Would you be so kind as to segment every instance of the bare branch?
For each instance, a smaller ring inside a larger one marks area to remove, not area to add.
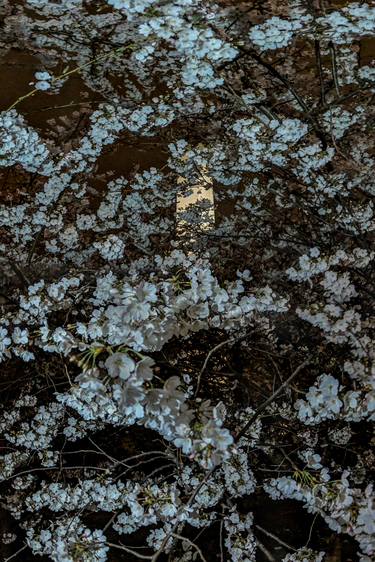
[[[298,366],[295,370],[285,382],[265,401],[260,405],[242,429],[236,434],[235,439],[237,441],[243,436],[245,435],[247,431],[269,404],[271,404],[277,397],[304,368],[306,366],[310,363],[310,358]]]
[[[172,534],[173,537],[185,542],[186,542],[192,547],[196,550],[200,557],[203,562],[207,562],[200,548],[194,542],[187,538],[175,533]]]

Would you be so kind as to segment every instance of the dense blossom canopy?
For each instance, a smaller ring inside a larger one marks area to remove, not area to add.
[[[368,2],[184,0],[4,0],[0,2],[2,68],[11,67],[20,55],[27,57],[27,71],[15,79],[20,89],[0,111],[0,348],[2,405],[0,471],[4,561],[19,555],[29,561],[41,556],[57,562],[99,562],[107,560],[232,561],[323,562],[337,532],[344,558],[370,562],[374,556],[375,515],[373,485],[368,477],[375,466],[369,429],[375,418],[375,378],[372,303],[374,296],[374,161],[371,140],[375,70],[368,54],[375,29],[375,9]],[[282,503],[291,499],[301,528],[290,535],[280,522],[268,529],[256,517]]]

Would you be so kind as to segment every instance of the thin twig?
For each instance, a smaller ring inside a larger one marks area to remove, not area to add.
[[[196,388],[194,396],[195,398],[198,394],[200,389],[201,381],[202,376],[212,355],[221,348],[228,344],[235,343],[239,342],[248,337],[254,333],[254,331],[252,331],[240,336],[228,339],[222,342],[221,342],[209,351],[203,364],[198,376]]]
[[[33,468],[19,472],[10,476],[5,479],[5,481],[10,480],[23,475],[43,471],[61,471],[60,466],[58,467],[45,467]],[[107,468],[92,466],[67,466],[63,467],[63,471],[70,470],[94,470],[107,472],[108,470]]]
[[[286,460],[288,460],[294,471],[298,471],[299,469],[298,467],[290,457],[281,446],[277,446],[276,448],[280,450]]]
[[[5,559],[4,558],[4,562],[8,562],[14,558],[19,554],[25,550],[28,546],[29,545],[25,545],[22,547],[17,551],[9,557]]]
[[[187,502],[181,507],[176,515],[177,521],[172,529],[165,537],[161,545],[156,553],[152,556],[152,562],[156,562],[162,553],[163,553],[164,549],[172,535],[177,531],[177,529],[182,522],[178,520],[180,514],[186,509],[190,507],[197,495],[201,489],[203,487],[220,465],[217,465],[210,469],[207,473],[203,479],[196,487],[193,491]]]
[[[105,525],[103,528],[103,533],[107,532],[106,531],[112,524],[116,518],[118,514],[119,513],[115,512]]]
[[[147,474],[145,478],[143,479],[142,484],[146,482],[156,475],[158,473],[166,469],[167,468],[172,467],[176,468],[176,467],[175,463],[169,463],[153,470],[151,473]],[[173,474],[172,472],[170,475]]]
[[[207,562],[200,548],[194,542],[187,538],[175,533],[172,534],[173,537],[186,542],[192,547],[196,550],[200,557],[203,562]]]
[[[37,245],[41,238],[44,231],[44,228],[41,228],[37,233],[34,239],[31,247],[27,257],[27,265],[30,266],[32,261],[33,256]]]
[[[224,521],[222,520],[221,519],[220,524],[219,538],[220,552],[220,562],[224,562],[224,558],[223,541],[223,531]]]
[[[228,32],[243,16],[250,12],[253,8],[253,6],[250,6],[250,8],[248,8],[240,12],[236,18],[225,28],[225,31]]]
[[[332,72],[335,88],[338,97],[339,95],[340,97],[339,83],[337,69],[337,63],[336,50],[334,44],[330,41],[329,47],[331,55],[332,63]]]
[[[314,43],[315,49],[316,63],[318,71],[320,86],[320,101],[322,106],[324,107],[326,103],[325,97],[324,80],[322,67],[321,54],[320,44],[319,40],[315,40]]]
[[[30,281],[21,268],[16,262],[11,259],[4,256],[4,257],[8,262],[10,267],[21,281],[23,286],[27,287],[31,284]]]
[[[311,526],[310,526],[308,538],[304,546],[306,548],[309,544],[311,539],[312,533],[313,528],[316,520],[319,514],[320,513],[316,513],[313,519]]]
[[[236,434],[235,439],[237,441],[244,435],[245,435],[247,431],[269,404],[271,404],[299,373],[304,367],[310,363],[310,358],[298,366],[295,370],[285,382],[265,401],[260,405],[242,429]]]
[[[236,342],[236,338],[231,338],[221,342],[209,351],[206,357],[198,376],[195,393],[195,398],[198,394],[200,389],[201,381],[202,376],[205,370],[210,359],[214,353],[223,347],[228,344]]]
[[[275,558],[273,556],[265,546],[258,540],[257,539],[257,544],[259,547],[259,548],[270,562],[276,562]]]
[[[18,303],[3,292],[0,292],[0,297],[6,300],[8,302],[6,303],[0,303],[2,304],[15,305]]]
[[[140,559],[148,560],[152,560],[153,559],[152,555],[143,555],[139,553],[134,550],[129,548],[122,545],[117,545],[113,543],[107,542],[106,541],[106,545],[110,547],[122,550]]]
[[[126,49],[133,48],[129,45],[127,46],[123,46],[119,48],[113,50],[100,56],[90,60],[84,64],[67,71],[56,77],[51,81],[51,85],[85,68],[96,62],[100,61],[122,52]],[[9,111],[16,107],[19,103],[41,91],[37,88],[35,88],[26,94],[18,98],[12,105],[8,107],[5,111]]]
[[[255,527],[267,536],[271,538],[281,545],[290,550],[296,551],[297,549],[294,547],[285,542],[275,535],[269,531],[258,525],[255,525]]]
[[[211,29],[216,32],[219,36],[223,38],[244,54],[250,57],[260,65],[267,70],[270,75],[271,75],[284,85],[292,95],[304,113],[304,115],[311,125],[320,141],[321,141],[323,150],[326,150],[328,143],[325,134],[316,118],[308,107],[305,102],[292,85],[287,78],[286,78],[270,63],[264,60],[254,49],[245,47],[234,42],[231,37],[226,34],[224,30],[219,29],[215,25],[211,24]]]

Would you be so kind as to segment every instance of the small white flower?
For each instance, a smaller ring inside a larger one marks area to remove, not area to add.
[[[124,353],[117,352],[112,354],[107,358],[105,362],[105,366],[110,376],[114,378],[119,378],[123,380],[127,380],[135,372],[136,364],[130,356]]]

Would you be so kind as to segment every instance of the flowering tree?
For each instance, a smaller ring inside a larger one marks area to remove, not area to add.
[[[242,562],[261,560],[322,562],[331,534],[348,535],[361,562],[370,562],[375,550],[373,489],[368,476],[375,463],[368,436],[375,413],[374,350],[372,333],[374,197],[371,133],[375,70],[365,52],[375,28],[375,9],[366,3],[297,1],[243,2],[200,0],[2,0],[0,7],[3,29],[1,44],[4,66],[21,52],[27,55],[33,78],[0,114],[0,262],[0,349],[3,408],[0,418],[3,450],[0,463],[4,560],[45,558],[60,562],[119,560],[209,561],[218,559]],[[257,504],[267,510],[289,498],[306,509],[306,536],[288,535],[284,528],[264,528],[257,518]],[[122,173],[123,159],[133,162]]]

